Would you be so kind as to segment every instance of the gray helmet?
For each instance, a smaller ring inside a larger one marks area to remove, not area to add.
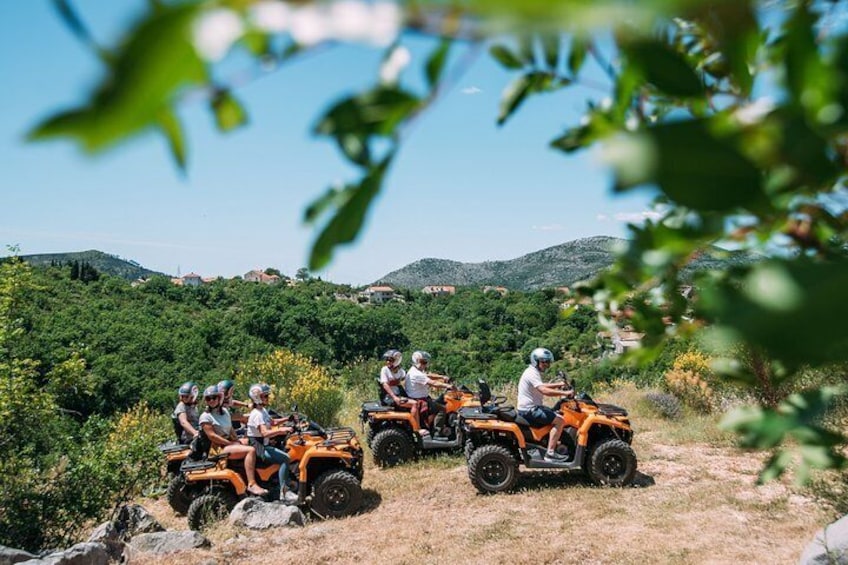
[[[217,384],[215,385],[211,385],[207,387],[204,391],[204,400],[207,400],[211,398],[218,398],[219,400],[222,398],[222,394]]]
[[[536,348],[531,352],[530,357],[530,363],[532,367],[538,368],[538,363],[541,361],[545,361],[549,363],[553,362],[554,358],[552,352],[547,349],[543,348]]]
[[[188,403],[196,403],[199,392],[199,387],[192,381],[187,381],[180,386],[178,390],[179,397],[189,397]]]
[[[415,351],[412,355],[412,361],[415,366],[420,368],[420,365],[422,361],[429,363],[431,357],[429,353],[425,351]]]
[[[399,350],[393,349],[388,349],[382,356],[383,361],[391,361],[391,367],[393,368],[399,366],[402,361],[402,354]]]
[[[263,405],[266,403],[260,398],[264,395],[268,395],[271,391],[271,387],[267,384],[263,383],[257,383],[250,386],[249,391],[249,397],[251,398],[252,402],[258,405]]]

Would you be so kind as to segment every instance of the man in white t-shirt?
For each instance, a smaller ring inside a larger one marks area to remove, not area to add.
[[[427,372],[427,368],[430,360],[430,354],[424,351],[415,351],[412,356],[413,365],[406,374],[405,387],[408,396],[419,403],[418,410],[422,415],[425,409],[429,412],[428,425],[431,418],[436,435],[449,436],[450,431],[444,429],[445,411],[445,406],[432,399],[429,395],[429,388],[453,389],[453,385],[449,384],[449,378],[445,376]]]
[[[518,387],[518,398],[517,407],[518,413],[534,427],[541,427],[552,424],[553,428],[550,434],[545,460],[551,462],[561,462],[566,458],[555,451],[564,427],[564,420],[561,415],[544,405],[544,396],[559,397],[573,397],[573,391],[564,389],[566,382],[544,383],[542,377],[553,361],[553,355],[549,350],[542,348],[535,348],[530,355],[530,364],[521,375]]]

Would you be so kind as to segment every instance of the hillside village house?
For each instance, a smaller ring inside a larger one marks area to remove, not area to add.
[[[360,293],[360,295],[366,298],[369,303],[376,304],[381,304],[393,300],[395,297],[395,292],[393,288],[389,286],[370,286]]]
[[[249,282],[257,282],[267,284],[276,284],[280,282],[280,277],[276,275],[267,275],[264,271],[258,270],[251,270],[244,275],[243,280]]]
[[[435,285],[430,285],[422,287],[422,292],[434,296],[439,296],[454,295],[456,291],[455,286],[447,285],[443,285],[439,286]]]
[[[182,277],[182,286],[199,287],[202,283],[202,277],[198,274],[192,272],[187,274]]]
[[[495,292],[501,295],[501,296],[505,296],[508,292],[508,288],[501,286],[483,286],[483,293]]]

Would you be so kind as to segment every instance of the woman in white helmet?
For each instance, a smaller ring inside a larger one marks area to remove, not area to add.
[[[402,358],[402,354],[399,350],[391,349],[385,352],[382,357],[385,364],[381,369],[379,379],[382,392],[380,400],[383,405],[396,407],[409,410],[416,419],[418,416],[418,403],[405,397],[400,387],[402,387],[407,374],[401,366]]]
[[[238,441],[233,428],[229,412],[223,405],[223,395],[215,384],[205,389],[204,396],[206,409],[199,419],[201,428],[213,447],[228,454],[230,459],[244,459],[245,474],[248,481],[248,493],[258,496],[265,496],[268,491],[260,486],[255,481],[255,472],[256,452],[253,448]]]
[[[429,388],[454,389],[453,385],[449,384],[449,377],[426,371],[430,361],[430,355],[425,351],[415,351],[412,356],[413,365],[407,373],[405,384],[408,396],[418,403],[419,414],[427,413],[427,426],[433,426],[436,433],[440,435],[449,435],[450,431],[443,430],[445,415],[445,406],[432,399],[429,394]]]
[[[273,420],[267,410],[271,389],[269,385],[264,383],[250,385],[249,396],[252,402],[252,408],[247,421],[247,434],[250,444],[255,450],[258,458],[267,463],[279,463],[278,478],[280,486],[279,500],[288,504],[297,502],[297,496],[287,489],[289,457],[285,451],[269,445],[269,440],[274,437],[285,435],[292,432],[292,427],[273,427],[281,423],[284,419]]]
[[[564,420],[561,415],[543,404],[545,396],[558,397],[568,397],[573,396],[573,391],[562,389],[567,384],[563,382],[549,383],[544,383],[542,377],[553,361],[553,355],[549,350],[542,348],[535,348],[530,355],[530,363],[521,376],[518,387],[518,398],[517,407],[518,413],[534,427],[541,427],[552,424],[554,428],[549,435],[548,445],[545,460],[552,462],[562,461],[566,458],[555,451],[564,427]]]
[[[187,381],[180,386],[178,390],[179,402],[172,414],[172,418],[175,422],[175,430],[177,434],[179,443],[184,444],[188,444],[199,434],[199,418],[196,405],[199,393],[199,388],[193,381]]]

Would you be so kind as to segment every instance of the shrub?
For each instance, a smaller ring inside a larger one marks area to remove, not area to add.
[[[245,391],[254,382],[265,382],[272,386],[276,397],[275,401],[276,405],[297,404],[298,410],[304,412],[312,419],[324,425],[333,425],[337,423],[337,417],[343,401],[343,396],[340,388],[324,367],[314,363],[307,357],[285,350],[277,350],[248,364],[237,374],[237,380]]]
[[[699,375],[691,371],[672,370],[665,374],[665,384],[669,391],[677,397],[681,399],[683,403],[703,413],[711,413],[713,406],[713,391],[709,384]]]
[[[681,414],[681,404],[679,399],[674,395],[666,393],[646,393],[645,398],[651,409],[661,416],[670,420],[675,420],[679,418]]]

